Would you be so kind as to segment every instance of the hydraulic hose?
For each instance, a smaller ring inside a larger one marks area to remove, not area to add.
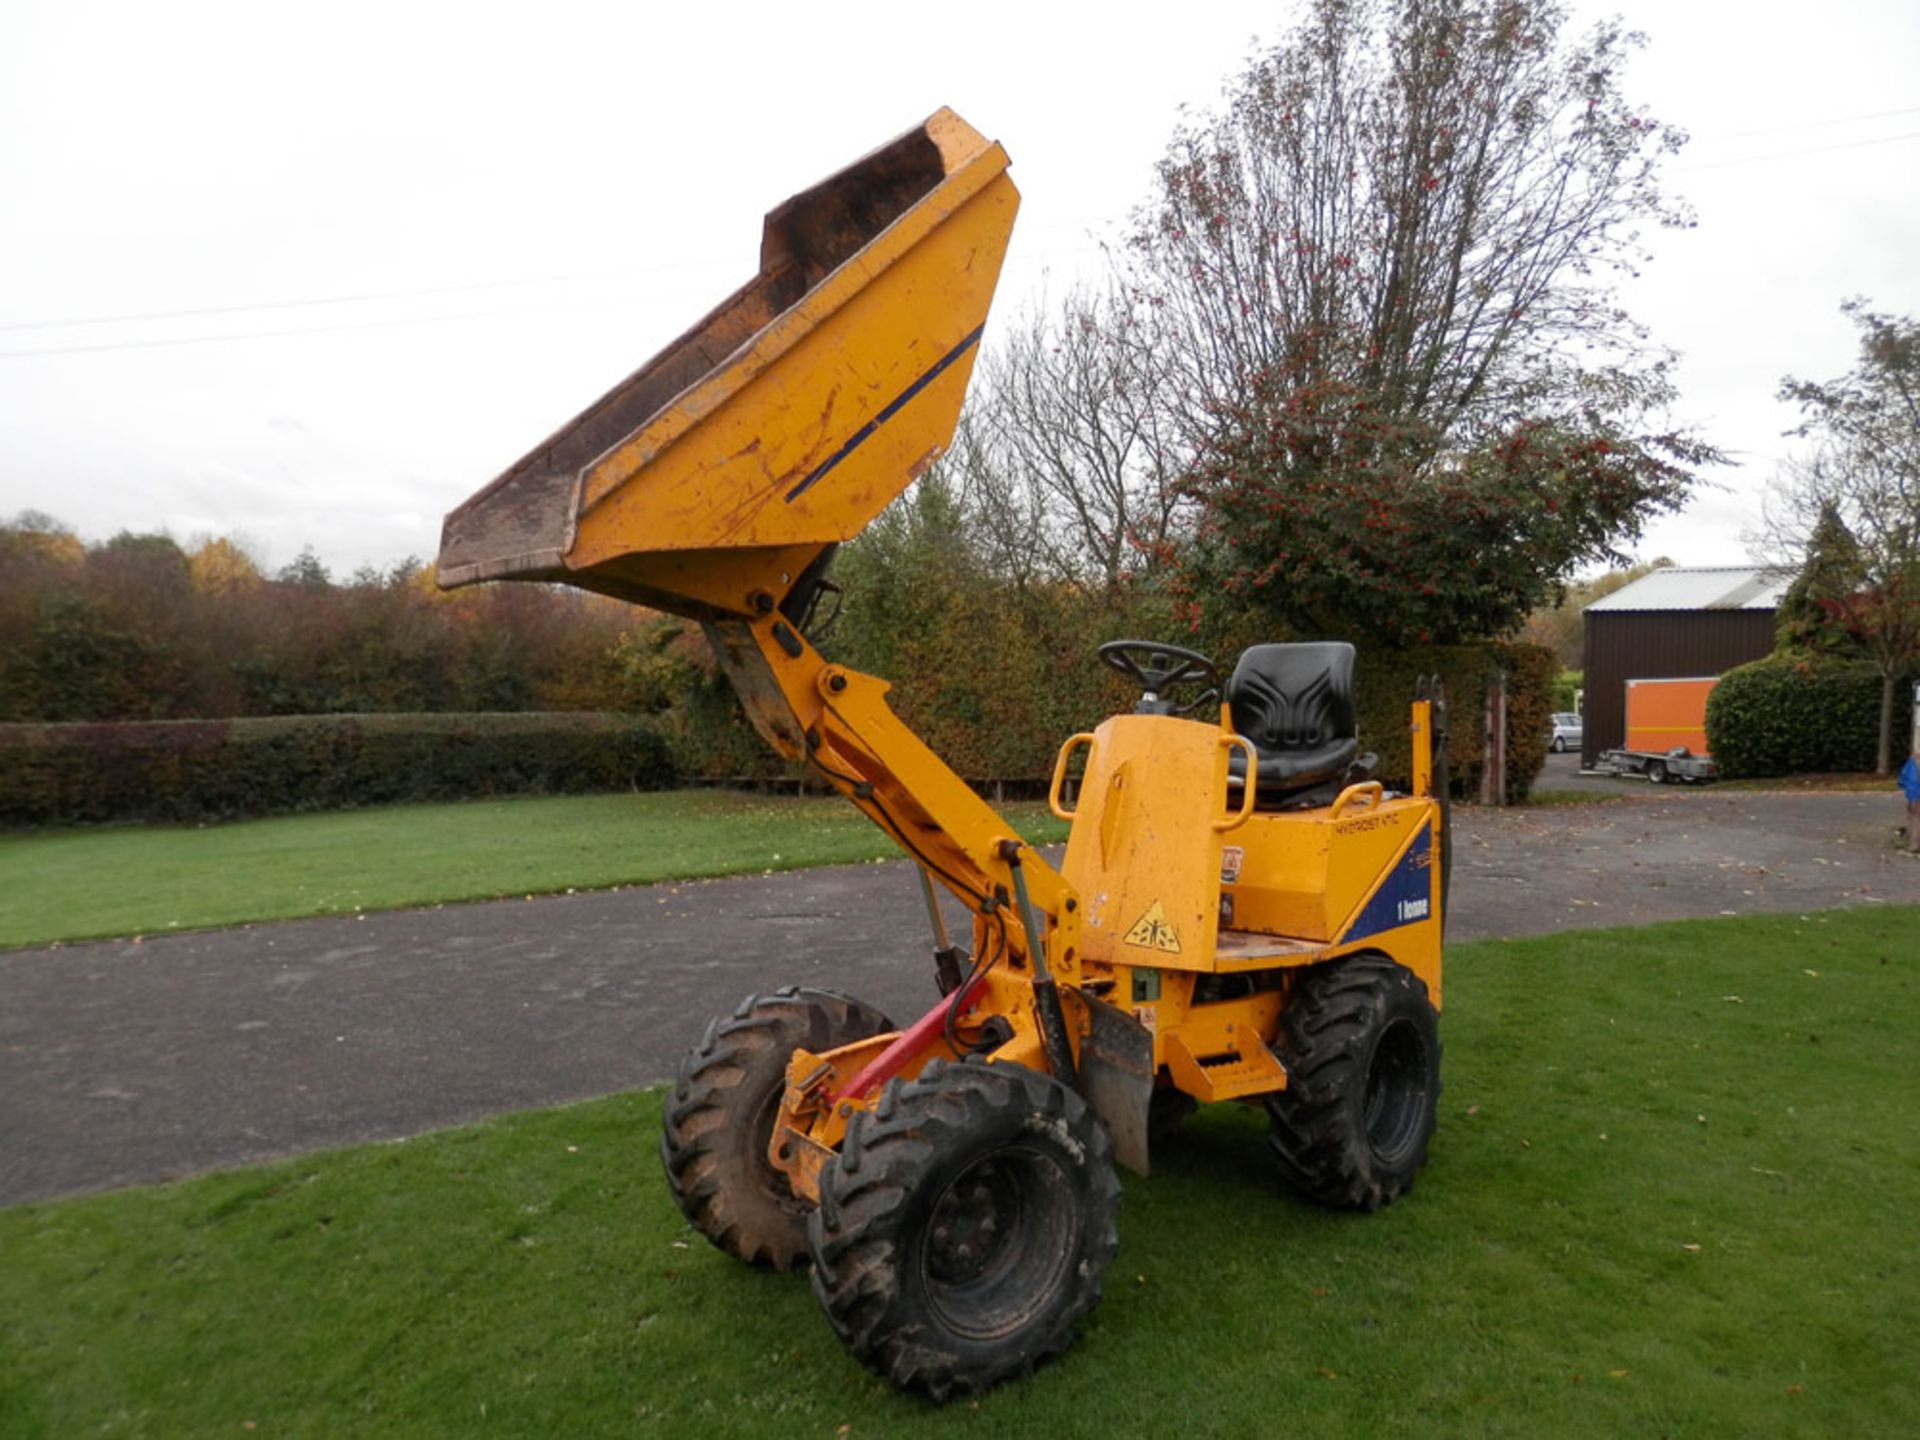
[[[1034,978],[1032,984],[1036,1015],[1050,1070],[1056,1078],[1071,1086],[1077,1083],[1077,1076],[1057,984],[1048,969],[1038,923],[1030,901],[1019,856],[1020,843],[1009,841],[1002,844],[1001,853],[1010,869],[1016,902],[1020,911]]]

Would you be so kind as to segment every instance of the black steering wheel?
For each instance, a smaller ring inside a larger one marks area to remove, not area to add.
[[[1140,713],[1188,713],[1212,698],[1220,679],[1218,667],[1208,656],[1180,647],[1149,641],[1123,639],[1105,643],[1098,648],[1097,655],[1104,664],[1142,687]],[[1199,683],[1211,689],[1178,710],[1162,697],[1169,687]]]

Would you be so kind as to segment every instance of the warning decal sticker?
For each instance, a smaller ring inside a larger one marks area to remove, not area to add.
[[[1166,918],[1161,902],[1156,900],[1145,913],[1126,933],[1123,938],[1126,944],[1173,954],[1182,953],[1176,932]]]

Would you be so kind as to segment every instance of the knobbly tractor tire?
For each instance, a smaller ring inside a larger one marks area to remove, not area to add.
[[[1269,1142],[1287,1181],[1303,1195],[1329,1207],[1373,1211],[1407,1192],[1424,1161],[1436,1119],[1441,1051],[1437,1019],[1424,983],[1409,970],[1382,956],[1362,954],[1306,971],[1282,1017],[1277,1049],[1290,1074],[1289,1088],[1269,1098]]]
[[[747,998],[732,1015],[712,1021],[698,1045],[684,1058],[664,1107],[660,1155],[671,1193],[682,1214],[715,1246],[746,1262],[784,1272],[807,1257],[806,1226],[811,1206],[793,1194],[784,1176],[768,1161],[768,1148],[784,1087],[787,1062],[797,1047],[820,1053],[895,1029],[885,1015],[853,999],[827,990],[789,987],[770,995]]]
[[[1075,1325],[1100,1299],[1102,1273],[1116,1251],[1119,1187],[1106,1132],[1077,1093],[1048,1076],[1011,1064],[934,1062],[912,1081],[890,1082],[872,1111],[854,1117],[840,1152],[822,1171],[820,1205],[809,1220],[813,1291],[851,1355],[884,1379],[942,1402],[955,1392],[978,1392],[1022,1374],[1072,1344]]]

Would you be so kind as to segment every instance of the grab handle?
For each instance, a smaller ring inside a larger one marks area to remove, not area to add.
[[[1247,764],[1242,786],[1241,801],[1238,811],[1212,823],[1212,829],[1219,833],[1229,832],[1243,825],[1253,815],[1257,788],[1258,751],[1246,737],[1236,734],[1219,736],[1219,743],[1228,750],[1238,747],[1245,753]]]
[[[1350,785],[1343,789],[1333,802],[1329,818],[1338,819],[1350,803],[1364,797],[1371,802],[1368,808],[1376,808],[1383,802],[1384,788],[1380,781],[1366,781]]]
[[[1095,737],[1091,732],[1082,732],[1069,737],[1059,751],[1053,773],[1048,796],[1049,809],[1054,816],[1063,820],[1072,821],[1078,812],[1064,809],[1061,798],[1069,758],[1074,749],[1084,743],[1088,747],[1090,764],[1092,747]]]

